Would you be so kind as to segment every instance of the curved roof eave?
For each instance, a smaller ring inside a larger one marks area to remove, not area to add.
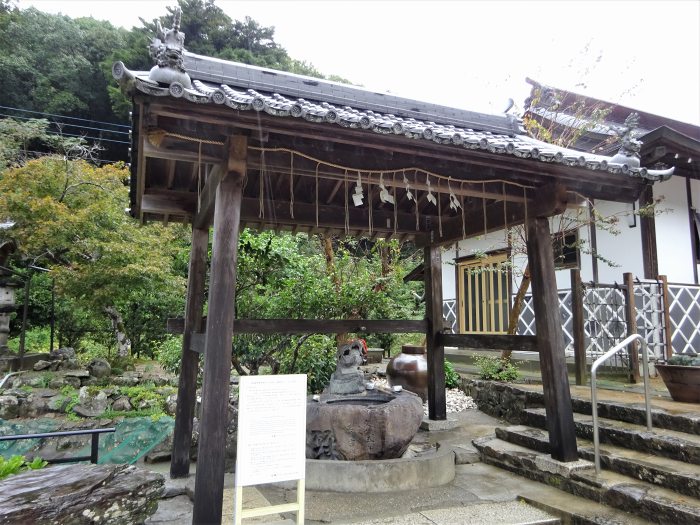
[[[563,148],[536,140],[522,133],[519,122],[515,117],[485,115],[391,96],[392,100],[380,98],[386,96],[352,86],[195,55],[187,53],[188,74],[192,73],[192,87],[188,88],[176,81],[167,86],[149,79],[149,72],[130,72],[121,61],[114,64],[113,75],[120,83],[125,91],[137,91],[151,96],[184,99],[193,103],[225,106],[235,110],[263,112],[276,117],[302,119],[307,121],[383,134],[403,135],[410,138],[499,154],[602,171],[645,179],[651,182],[667,180],[674,170],[653,170],[624,163],[614,162],[612,158]],[[433,109],[432,114],[425,111],[420,115],[433,116],[440,121],[418,119],[407,115],[421,107]],[[354,97],[355,105],[337,105],[328,101],[349,101],[351,93]],[[479,127],[462,127],[449,121],[468,124],[471,120],[479,123]],[[395,113],[376,111],[370,107],[394,109]],[[269,91],[259,91],[248,86],[265,86]],[[378,103],[380,99],[390,104],[385,107]],[[263,74],[275,80],[261,80]],[[324,95],[320,87],[333,92]],[[307,82],[312,89],[301,89]],[[274,87],[285,88],[272,91]],[[203,71],[207,65],[209,72]]]

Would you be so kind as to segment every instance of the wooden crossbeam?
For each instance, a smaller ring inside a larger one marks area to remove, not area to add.
[[[364,319],[354,320],[291,319],[235,319],[233,333],[282,334],[296,334],[313,333],[324,334],[365,332],[370,333],[424,333],[427,325],[425,320],[368,320]],[[185,327],[183,318],[172,318],[167,320],[167,329],[169,333],[179,334],[183,333]],[[203,317],[202,326],[206,326],[206,317]]]
[[[537,337],[533,336],[489,334],[455,334],[441,333],[438,339],[443,346],[489,350],[502,350],[519,351],[538,352]]]

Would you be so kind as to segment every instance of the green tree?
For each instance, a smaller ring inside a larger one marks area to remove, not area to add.
[[[88,308],[95,317],[107,315],[114,324],[114,331],[150,350],[153,343],[144,334],[144,326],[153,340],[153,316],[160,316],[160,324],[164,328],[165,318],[181,310],[184,293],[184,277],[173,270],[179,239],[185,234],[183,228],[165,228],[159,224],[140,226],[123,212],[127,202],[127,189],[124,183],[129,174],[121,165],[109,165],[97,168],[84,161],[73,161],[52,157],[45,157],[5,171],[0,180],[0,211],[15,223],[11,234],[17,246],[14,258],[21,265],[40,262],[50,267],[60,295]],[[120,340],[122,354],[129,347]],[[162,328],[156,338],[164,336]]]

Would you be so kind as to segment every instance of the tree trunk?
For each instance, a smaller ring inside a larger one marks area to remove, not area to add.
[[[515,335],[517,331],[518,322],[525,300],[525,296],[530,286],[530,277],[529,264],[527,264],[523,272],[523,276],[516,295],[514,299],[512,308],[509,315],[509,320],[507,334],[510,335]],[[511,350],[502,350],[501,359],[510,360],[512,352]]]
[[[335,263],[335,257],[333,249],[331,236],[320,236],[323,247],[326,260],[326,270],[327,274],[332,280],[336,293],[340,293],[340,288],[341,286],[340,279],[336,270]],[[347,339],[347,333],[338,333],[336,336],[336,345],[339,346],[343,344]]]
[[[117,343],[117,357],[125,357],[129,356],[131,348],[131,342],[127,336],[122,316],[115,308],[110,306],[105,308],[104,311],[110,318]]]

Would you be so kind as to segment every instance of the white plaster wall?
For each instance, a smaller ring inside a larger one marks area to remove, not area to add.
[[[694,278],[693,271],[693,263],[690,239],[690,224],[688,215],[685,179],[681,177],[672,177],[669,181],[655,184],[653,188],[654,198],[664,196],[664,200],[656,208],[666,210],[656,217],[657,249],[659,268],[659,273],[668,277],[669,282],[692,283]]]
[[[614,234],[598,227],[596,231],[598,254],[603,258],[619,266],[612,266],[598,258],[598,277],[600,283],[621,283],[625,272],[630,272],[640,278],[644,276],[641,240],[641,227],[639,217],[636,217],[636,226],[630,227],[628,223],[631,217],[631,208],[629,204],[605,201],[596,201],[596,210],[604,217],[618,216],[619,221],[615,228],[618,233]],[[589,266],[588,274],[581,276],[584,281],[592,280],[592,258],[588,254]]]
[[[443,300],[456,299],[455,266],[454,262],[455,258],[454,244],[442,253],[442,288]]]
[[[657,246],[660,273],[667,276],[670,282],[693,283],[692,257],[690,243],[690,226],[688,220],[685,178],[673,176],[668,182],[654,184],[654,197],[664,196],[659,208],[665,211],[656,217]],[[643,268],[640,219],[636,217],[636,226],[630,227],[628,222],[631,208],[628,204],[604,201],[596,201],[596,209],[604,216],[619,215],[618,231],[616,235],[599,228],[596,230],[598,254],[620,266],[611,266],[598,259],[599,282],[606,283],[621,282],[623,273],[630,272],[641,278],[644,273]],[[495,232],[487,235],[460,241],[456,250],[454,245],[443,253],[443,299],[455,299],[457,294],[454,259],[492,251],[507,247],[504,232]],[[512,291],[516,291],[521,279],[520,273],[527,263],[527,255],[516,254],[513,259]],[[593,280],[593,256],[582,251],[579,258],[582,281]],[[570,289],[570,271],[566,269],[556,271],[558,289]],[[691,191],[694,207],[700,210],[700,181],[692,180]],[[584,242],[586,247],[590,247],[590,227],[582,227],[579,232],[579,238]],[[552,232],[557,230],[557,219],[552,219]],[[567,213],[576,213],[574,209]]]

